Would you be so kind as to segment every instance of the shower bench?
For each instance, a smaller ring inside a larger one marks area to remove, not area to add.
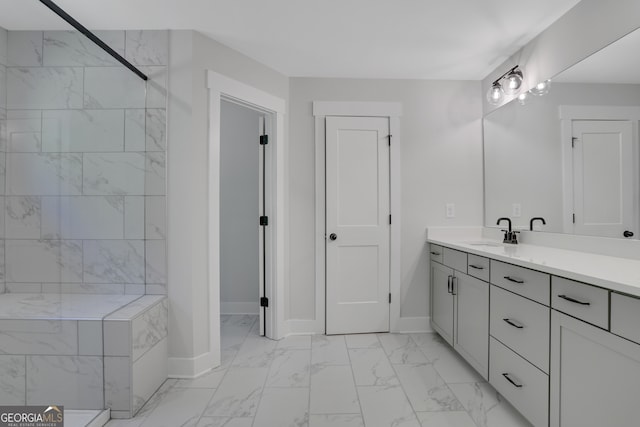
[[[156,295],[36,294],[0,293],[0,404],[31,405],[64,405],[66,409],[111,409],[111,418],[128,418],[134,416],[167,377],[167,296]]]

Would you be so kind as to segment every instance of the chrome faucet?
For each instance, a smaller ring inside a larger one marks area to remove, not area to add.
[[[542,225],[546,225],[546,222],[544,218],[542,217],[532,217],[530,221],[530,231],[533,231],[533,222],[537,220],[542,222]]]
[[[507,221],[508,223],[508,230],[500,230],[505,233],[504,236],[503,243],[512,244],[516,244],[518,243],[517,239],[517,235],[518,231],[512,231],[512,223],[510,219],[506,217],[502,217],[498,219],[496,224],[499,225],[503,221]]]

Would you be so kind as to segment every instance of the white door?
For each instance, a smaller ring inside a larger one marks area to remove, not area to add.
[[[574,188],[574,233],[579,234],[608,237],[623,237],[625,231],[631,231],[637,234],[638,230],[633,230],[634,221],[633,146],[633,127],[630,121],[591,121],[572,121]]]
[[[378,332],[389,331],[390,205],[389,174],[389,120],[385,118],[357,117],[326,117],[326,334]]]

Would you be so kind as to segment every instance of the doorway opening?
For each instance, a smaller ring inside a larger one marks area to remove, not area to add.
[[[220,254],[221,174],[221,126],[222,102],[229,101],[258,112],[264,119],[263,125],[255,126],[257,139],[256,148],[260,149],[260,135],[268,135],[262,142],[268,142],[262,151],[265,157],[258,161],[259,176],[263,176],[265,188],[263,194],[264,200],[258,203],[266,209],[255,218],[253,228],[264,243],[264,256],[258,256],[258,262],[264,265],[263,274],[259,274],[260,288],[259,311],[264,320],[257,323],[267,338],[280,339],[286,335],[286,324],[284,315],[287,261],[286,246],[286,213],[287,209],[286,172],[286,158],[285,123],[286,101],[247,84],[209,70],[207,74],[207,86],[209,90],[208,211],[208,319],[209,347],[208,352],[194,361],[192,371],[198,373],[221,364],[220,283]],[[260,216],[265,216],[266,227],[263,233],[259,233]]]
[[[270,239],[268,228],[269,211],[268,196],[271,171],[268,160],[268,137],[271,126],[271,114],[249,106],[239,101],[223,97],[221,101],[220,123],[220,302],[221,324],[230,322],[248,328],[247,333],[265,336],[267,327],[265,313],[268,303],[266,292],[270,257],[267,244]],[[222,350],[226,346],[223,335]]]

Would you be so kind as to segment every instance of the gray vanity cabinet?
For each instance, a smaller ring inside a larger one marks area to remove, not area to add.
[[[442,264],[432,261],[431,264],[431,323],[433,328],[451,345],[453,345],[454,319],[454,297],[451,291],[451,282],[454,274],[454,270]]]
[[[550,427],[626,427],[639,425],[640,389],[640,346],[597,327],[556,311],[552,311],[551,328],[551,358]]]
[[[431,265],[431,324],[434,330],[438,333],[486,379],[488,375],[488,359],[489,287],[488,283],[466,274],[467,266],[467,253],[444,248],[442,260],[443,264],[432,258]],[[440,252],[432,248],[432,257],[438,257],[433,252]]]

